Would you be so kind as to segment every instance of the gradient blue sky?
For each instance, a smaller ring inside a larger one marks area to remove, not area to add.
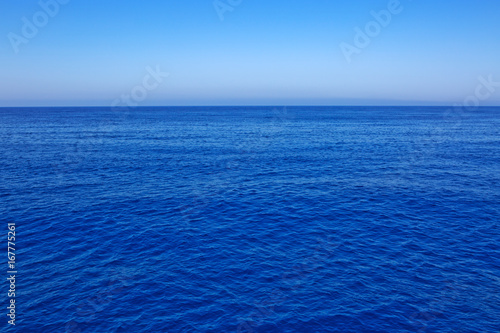
[[[372,18],[369,12],[387,9],[389,1],[370,0],[348,1],[320,0],[245,0],[226,13],[221,21],[211,0],[174,0],[152,1],[108,0],[71,0],[60,7],[59,12],[15,53],[8,36],[10,32],[22,36],[23,16],[30,21],[41,8],[37,1],[1,1],[0,6],[0,106],[48,106],[109,105],[141,83],[147,74],[146,67],[159,67],[170,74],[159,87],[151,91],[139,105],[394,105],[449,105],[462,102],[474,92],[479,83],[478,77],[492,75],[495,81],[500,81],[500,0],[464,1],[399,0],[403,10],[357,55],[348,64],[339,45],[343,42],[353,44],[356,27],[364,28]],[[500,86],[493,94],[480,105],[500,105]]]

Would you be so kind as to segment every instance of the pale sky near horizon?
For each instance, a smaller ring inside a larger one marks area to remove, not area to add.
[[[0,3],[0,106],[103,106],[133,104],[140,106],[159,105],[450,105],[477,98],[481,105],[500,105],[500,0],[464,1],[399,0],[362,0],[356,1],[306,0],[183,0],[149,1],[43,0],[39,1],[5,1]],[[484,81],[494,81],[485,86]]]

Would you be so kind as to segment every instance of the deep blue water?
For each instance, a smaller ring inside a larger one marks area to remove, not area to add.
[[[110,109],[102,108],[0,108],[0,217],[7,237],[7,222],[16,222],[17,277],[16,282],[16,330],[20,332],[476,332],[500,332],[500,108],[481,108],[463,113],[436,107],[274,107],[177,108]],[[0,292],[1,308],[7,307],[7,281]],[[8,332],[7,311],[3,309],[1,328]],[[0,277],[5,281],[8,259],[4,256],[4,272]]]

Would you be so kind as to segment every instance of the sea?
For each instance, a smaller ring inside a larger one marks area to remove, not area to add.
[[[0,108],[0,214],[4,254],[0,274],[1,332],[233,332],[242,333],[343,332],[500,332],[500,108],[392,107],[262,106],[252,107]],[[11,300],[15,301],[15,326],[8,315]],[[16,228],[14,245],[8,244],[9,226]],[[10,275],[15,275],[14,296],[10,295]]]

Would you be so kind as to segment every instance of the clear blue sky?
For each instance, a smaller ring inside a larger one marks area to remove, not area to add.
[[[69,105],[110,105],[125,94],[140,93],[148,67],[170,73],[157,87],[147,89],[147,95],[136,103],[140,105],[333,105],[400,104],[449,105],[463,102],[469,95],[474,95],[481,76],[500,82],[500,0],[442,0],[400,0],[400,13],[392,15],[390,23],[374,32],[369,45],[362,48],[347,61],[340,46],[342,42],[354,46],[355,28],[365,29],[366,24],[374,20],[369,12],[388,9],[389,0],[338,1],[330,0],[241,0],[221,0],[222,3],[236,3],[221,19],[212,0],[165,0],[161,1],[101,0],[69,0],[51,17],[42,13],[38,1],[22,1],[0,2],[0,106]],[[35,20],[41,26],[36,34],[23,35],[23,16],[31,23]],[[487,98],[481,100],[481,105],[500,105],[500,85]],[[148,83],[151,87],[155,82],[149,79]]]

